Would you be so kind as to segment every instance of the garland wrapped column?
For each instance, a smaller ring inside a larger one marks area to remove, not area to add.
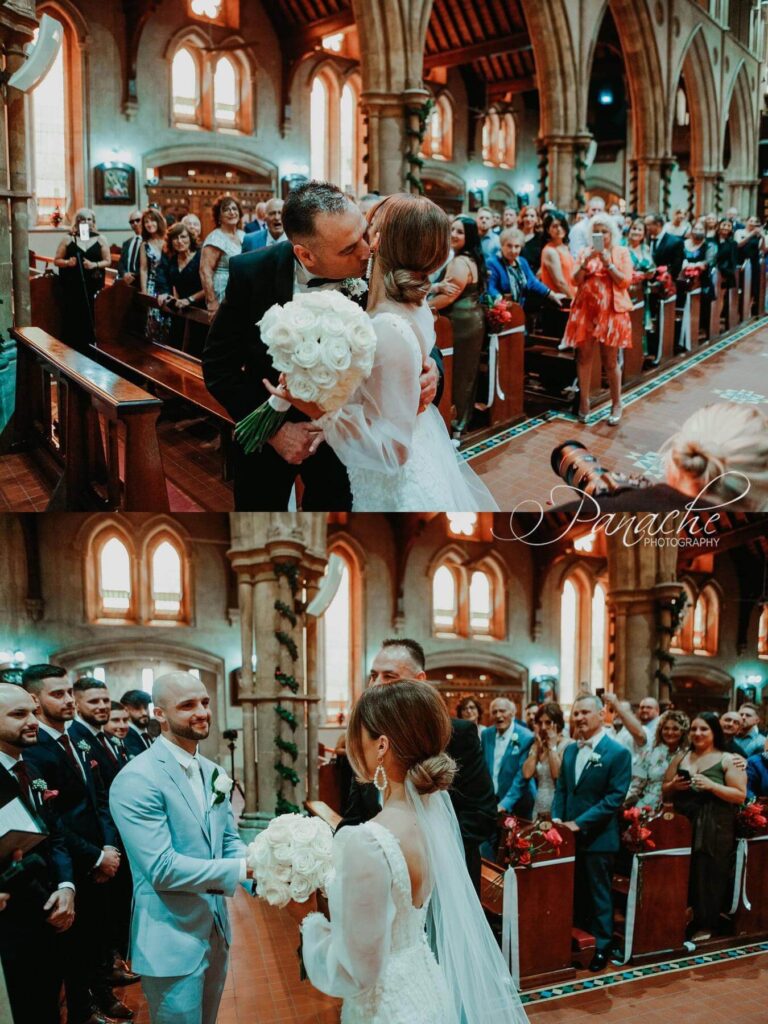
[[[658,663],[654,676],[657,684],[657,696],[662,697],[671,697],[672,672],[675,664],[675,658],[670,652],[671,640],[679,628],[682,621],[687,603],[687,599],[685,589],[681,587],[676,596],[670,596],[667,600],[659,601],[657,623],[658,646],[654,652]],[[666,695],[661,691],[666,686]]]
[[[274,707],[276,716],[274,741],[275,747],[274,767],[277,773],[277,790],[275,814],[298,813],[301,809],[300,797],[295,794],[301,783],[301,778],[295,767],[299,754],[296,734],[299,724],[297,713],[298,706],[289,700],[287,706],[283,701],[282,693],[290,693],[293,697],[298,694],[300,686],[297,676],[301,635],[298,629],[300,609],[298,605],[299,579],[298,566],[292,562],[275,562],[274,567],[278,596],[274,603],[274,609],[278,617],[278,626],[274,634],[278,644],[278,662],[275,668],[275,679],[278,689],[278,700]]]
[[[420,152],[426,133],[427,126],[431,112],[434,106],[434,101],[430,96],[419,104],[418,100],[425,95],[423,90],[412,90],[406,96],[405,114],[406,118],[405,136],[406,140],[405,151],[406,170],[404,175],[406,190],[423,195],[424,187],[421,178],[421,172],[424,165],[424,160]]]

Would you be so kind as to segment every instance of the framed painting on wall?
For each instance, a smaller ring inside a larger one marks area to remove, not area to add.
[[[95,200],[97,204],[133,205],[136,201],[135,170],[132,166],[122,163],[110,162],[97,165],[95,169]]]

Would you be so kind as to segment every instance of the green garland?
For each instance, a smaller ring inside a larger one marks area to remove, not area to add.
[[[275,710],[279,718],[286,722],[294,733],[298,725],[298,720],[294,713],[279,703],[275,706]]]
[[[295,628],[297,621],[297,617],[294,611],[284,602],[280,600],[276,600],[273,607],[285,618],[290,622],[292,628]]]
[[[275,744],[280,750],[288,754],[295,763],[298,757],[298,745],[292,742],[284,740],[279,735],[275,735]]]
[[[298,648],[292,637],[287,633],[281,630],[275,630],[275,636],[281,645],[286,648],[291,658],[294,663],[298,658]]]
[[[667,604],[660,607],[659,611],[669,611],[671,620],[669,627],[657,621],[657,629],[659,633],[670,639],[679,629],[687,602],[686,590],[681,589],[680,593]],[[660,646],[653,652],[660,666],[655,670],[654,677],[660,685],[670,685],[672,680],[672,673],[676,659],[667,648]]]
[[[275,680],[282,686],[287,686],[295,694],[298,692],[299,684],[295,677],[295,676],[281,672],[280,670],[275,670]]]
[[[425,162],[419,152],[423,143],[430,114],[435,104],[435,100],[430,97],[420,106],[406,107],[406,124],[405,133],[407,141],[405,152],[405,159],[409,166],[404,178],[406,182],[413,186],[420,195],[424,194],[425,190],[419,173]],[[418,117],[419,129],[410,126],[410,117]],[[417,143],[413,147],[413,142]]]
[[[297,563],[274,563],[274,572],[277,579],[284,578],[288,582],[294,604],[293,608],[281,599],[275,600],[274,607],[283,620],[294,630],[298,622],[298,612],[301,606],[296,600],[300,585],[299,569]],[[274,766],[279,778],[279,783],[288,782],[295,786],[300,785],[301,779],[295,768],[285,764],[282,759],[283,754],[288,754],[294,763],[298,757],[298,744],[285,740],[277,732],[275,736],[276,752]],[[280,646],[284,648],[293,663],[299,659],[298,647],[293,637],[283,629],[277,629],[274,634]],[[299,685],[293,672],[284,672],[276,665],[274,676],[276,682],[294,694],[298,693]],[[285,722],[294,734],[298,726],[298,719],[293,711],[285,707],[279,700],[274,709],[279,722]],[[301,813],[301,808],[284,797],[279,791],[276,806],[276,814],[293,813]]]

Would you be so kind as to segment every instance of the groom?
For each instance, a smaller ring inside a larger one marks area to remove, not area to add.
[[[131,952],[133,969],[140,973],[152,1024],[215,1024],[226,977],[231,935],[225,901],[250,874],[245,862],[245,848],[235,831],[229,799],[213,789],[214,764],[198,753],[198,742],[208,737],[211,722],[210,699],[201,681],[185,672],[174,672],[157,678],[151,694],[162,733],[152,746],[129,762],[116,777],[110,792],[110,810],[121,835],[129,860],[134,882]]]
[[[270,306],[290,302],[294,295],[317,289],[347,291],[344,284],[363,275],[370,252],[367,222],[356,205],[337,187],[327,182],[309,181],[290,193],[283,208],[283,229],[290,240],[231,259],[227,292],[210,330],[202,357],[204,379],[209,390],[237,422],[269,397],[261,380],[279,381],[257,325]],[[233,446],[233,465],[235,508],[240,511],[278,511],[286,509],[296,477],[300,476],[304,486],[302,506],[305,511],[343,511],[351,509],[351,494],[346,470],[308,418],[292,407],[284,424],[262,451],[246,455],[237,443]],[[434,349],[421,377],[421,408],[425,408],[435,399],[439,378]]]
[[[614,857],[621,845],[617,813],[625,798],[631,781],[631,753],[603,732],[602,701],[595,695],[583,695],[574,702],[572,709],[573,735],[577,742],[566,746],[551,811],[553,820],[574,831],[576,839],[576,869],[574,893],[574,923],[595,936],[596,951],[590,965],[590,971],[598,971],[605,967],[610,953],[613,931],[612,878]]]

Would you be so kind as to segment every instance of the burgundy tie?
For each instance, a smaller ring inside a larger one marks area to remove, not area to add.
[[[100,732],[97,737],[98,740],[113,764],[118,764],[118,759],[106,737],[104,734]]]
[[[79,762],[75,753],[68,735],[65,733],[58,737],[58,742],[62,747],[71,764],[82,778],[84,771],[80,762]]]
[[[11,768],[15,775],[25,801],[29,804],[34,807],[34,802],[32,796],[31,782],[27,767],[22,760],[18,760]]]

